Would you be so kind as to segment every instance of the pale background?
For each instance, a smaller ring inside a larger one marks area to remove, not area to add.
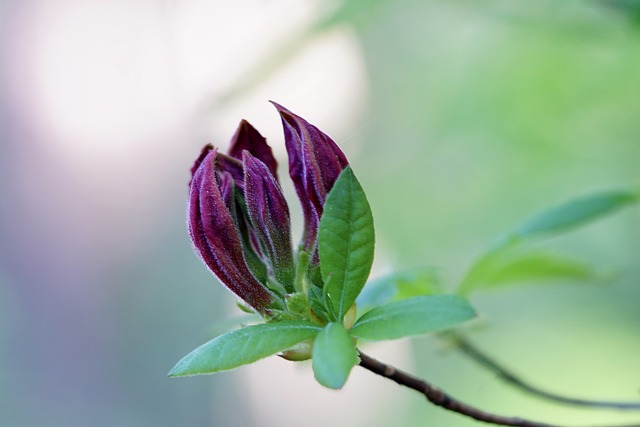
[[[343,391],[328,391],[315,383],[310,368],[274,358],[218,376],[169,380],[165,374],[181,356],[216,334],[216,322],[234,314],[233,298],[213,279],[191,250],[185,226],[186,187],[190,165],[205,142],[225,147],[239,120],[246,117],[268,137],[286,170],[280,122],[268,99],[276,100],[329,133],[345,151],[368,194],[374,212],[378,241],[374,274],[405,267],[435,265],[449,284],[459,280],[465,268],[496,236],[529,215],[571,197],[599,189],[640,185],[640,16],[635,1],[452,1],[146,0],[0,0],[0,424],[5,427],[163,426],[473,426],[475,422],[430,406],[418,395],[356,368]],[[582,230],[544,244],[617,271],[616,279],[606,286],[572,284],[521,288],[479,295],[472,299],[483,316],[472,335],[476,343],[524,376],[552,390],[589,398],[640,399],[640,211],[635,207]],[[427,337],[369,347],[369,353],[428,378],[466,401],[496,412],[570,424],[631,422],[640,418],[612,412],[567,409],[527,397],[505,386],[435,340]],[[284,182],[294,211],[298,208],[289,183]]]

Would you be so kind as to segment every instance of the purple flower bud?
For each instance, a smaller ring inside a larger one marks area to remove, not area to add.
[[[228,155],[222,154],[210,145],[205,146],[191,170],[189,210],[189,231],[195,248],[205,263],[221,282],[250,306],[263,315],[282,302],[285,295],[296,291],[296,267],[291,244],[290,213],[276,174],[277,163],[264,137],[244,119],[236,131],[231,142]],[[332,139],[303,119],[274,103],[282,118],[289,161],[290,174],[302,205],[305,221],[302,247],[311,257],[310,265],[306,267],[307,278],[321,287],[322,279],[319,273],[317,250],[317,232],[326,197],[341,172],[348,164],[345,156]]]
[[[289,209],[279,184],[276,179],[271,173],[267,165],[251,155],[248,151],[243,151],[243,162],[245,174],[245,199],[248,213],[256,233],[265,250],[271,265],[272,272],[278,282],[284,286],[287,292],[293,292],[295,271],[292,253],[290,230],[290,218]]]
[[[332,188],[340,173],[348,164],[346,157],[333,140],[313,125],[276,103],[272,102],[279,112],[282,120],[285,136],[285,141],[289,159],[289,172],[302,205],[305,221],[305,227],[303,239],[304,248],[310,253],[315,251],[318,228],[327,194]]]
[[[275,296],[262,284],[257,280],[248,267],[244,257],[240,233],[229,207],[232,202],[233,182],[228,173],[221,176],[216,172],[217,150],[206,146],[193,167],[193,176],[190,186],[189,209],[189,232],[196,250],[210,270],[233,292],[250,306],[260,313],[267,313],[271,304],[275,301]]]

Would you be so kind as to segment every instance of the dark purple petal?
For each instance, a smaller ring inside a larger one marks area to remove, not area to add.
[[[304,246],[308,251],[312,251],[316,244],[317,231],[327,194],[333,186],[340,173],[348,164],[346,157],[333,140],[313,125],[276,103],[272,102],[279,112],[282,120],[284,130],[286,147],[289,155],[289,171],[302,205],[305,221],[305,229],[303,238]]]
[[[247,265],[252,273],[260,283],[266,283],[267,277],[267,272],[265,264],[261,259],[261,254],[258,240],[254,232],[249,225],[249,220],[243,208],[237,199],[237,192],[235,187],[234,180],[230,173],[217,171],[218,181],[221,194],[240,235],[240,240],[243,247],[243,252]],[[216,158],[220,159],[220,153]]]
[[[246,150],[265,164],[273,176],[278,180],[277,171],[277,162],[270,147],[267,143],[266,139],[246,120],[242,120],[232,139],[229,149],[229,155],[237,159],[242,160],[242,152]]]
[[[263,246],[271,263],[272,269],[276,279],[283,285],[288,292],[293,292],[294,288],[293,282],[295,276],[291,242],[290,223],[290,216],[289,209],[279,184],[266,165],[247,151],[243,151],[243,161],[245,173],[245,199],[248,213],[255,232]]]
[[[244,188],[244,173],[242,164],[241,160],[229,156],[221,153],[218,153],[216,157],[216,169],[218,172],[218,174],[225,172],[231,175],[233,178],[235,186],[243,190]]]
[[[221,192],[215,171],[217,150],[213,149],[201,159],[195,171],[190,187],[189,210],[189,232],[195,248],[205,263],[223,284],[249,305],[261,313],[266,313],[269,307],[274,300],[274,296],[253,276],[244,259],[239,233]]]
[[[210,151],[214,150],[214,148],[212,144],[206,144],[202,149],[200,154],[196,160],[195,160],[194,164],[191,169],[191,173],[192,179],[202,162],[209,153]],[[191,179],[189,182],[189,187],[191,184]]]

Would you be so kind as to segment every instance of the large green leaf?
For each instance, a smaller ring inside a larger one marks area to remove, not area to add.
[[[358,358],[354,341],[341,323],[328,323],[325,328],[318,334],[313,344],[312,359],[312,365],[315,377],[320,384],[333,389],[339,389],[345,384],[351,370],[358,362]]]
[[[355,324],[351,330],[351,334],[356,337],[368,340],[389,340],[414,335],[437,331],[455,326],[476,316],[475,310],[471,306],[464,298],[452,295],[432,295],[430,296],[420,296],[394,302],[373,309],[364,314]]]
[[[569,229],[599,218],[631,204],[636,203],[640,200],[640,195],[636,192],[616,190],[597,193],[576,199],[556,207],[552,208],[533,217],[516,228],[512,234],[519,238],[525,238],[537,235],[555,233]]]
[[[313,338],[322,328],[307,322],[299,321],[287,321],[255,325],[236,330],[216,338],[197,348],[180,360],[168,374],[172,377],[203,374],[208,374],[230,369],[254,362],[265,357],[275,354],[303,341]]]
[[[322,276],[325,283],[324,290],[328,297],[336,315],[336,320],[340,320],[355,301],[367,280],[373,260],[374,250],[374,231],[372,214],[365,194],[349,166],[342,171],[327,197],[318,232],[318,247]]]

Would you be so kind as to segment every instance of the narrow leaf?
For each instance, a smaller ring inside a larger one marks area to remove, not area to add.
[[[341,323],[329,323],[317,336],[313,344],[312,359],[312,364],[315,378],[321,384],[329,388],[338,389],[342,387],[346,382],[352,368],[358,363],[358,359],[354,341],[349,335]]]
[[[614,190],[597,193],[576,199],[538,214],[515,229],[513,233],[516,237],[524,238],[536,235],[560,232],[594,220],[631,204],[636,203],[640,200],[640,195],[636,192]]]
[[[529,283],[542,284],[557,281],[593,281],[603,278],[603,275],[584,262],[561,255],[537,251],[523,254],[507,261],[502,265],[496,266],[495,270],[486,272],[486,276],[481,281],[481,285],[485,288]]]
[[[341,319],[356,299],[367,279],[372,265],[374,252],[374,231],[372,214],[365,194],[350,167],[346,167],[342,172],[328,195],[321,220],[318,235],[318,247],[322,276],[325,282],[325,292],[329,297],[337,319]]]
[[[249,326],[218,337],[206,343],[194,350],[179,361],[169,373],[170,377],[204,374],[208,374],[235,368],[277,353],[303,341],[313,338],[322,329],[310,323],[299,321],[285,321]]]
[[[458,294],[465,296],[478,287],[486,277],[502,263],[504,258],[509,256],[518,246],[520,242],[516,239],[502,239],[489,250],[480,256],[472,265],[467,272],[458,289]]]
[[[310,307],[314,314],[318,317],[324,321],[329,321],[329,313],[326,300],[325,295],[322,290],[318,287],[312,285],[309,290],[308,294]]]
[[[351,330],[351,334],[356,337],[368,340],[389,340],[414,335],[437,331],[455,326],[476,316],[475,311],[465,299],[452,295],[433,295],[429,296],[420,296],[390,303],[373,309],[364,314],[355,324]]]

